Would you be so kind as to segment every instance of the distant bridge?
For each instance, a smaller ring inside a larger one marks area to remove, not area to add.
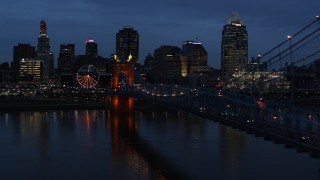
[[[312,77],[320,79],[320,18],[317,16],[315,20],[296,33],[288,36],[286,40],[268,52],[260,56],[261,65],[250,71],[238,75],[231,78],[223,84],[224,89],[196,88],[185,87],[176,85],[156,84],[137,84],[128,86],[118,87],[118,82],[114,83],[117,88],[107,93],[107,97],[128,97],[135,98],[155,103],[182,111],[193,113],[207,118],[212,119],[238,127],[265,137],[270,137],[275,140],[303,149],[314,154],[320,155],[320,114],[319,110],[311,110],[292,105],[295,91],[295,86],[294,86],[296,75],[301,72],[305,73],[312,70]],[[272,100],[264,97],[267,91],[272,97],[272,92],[271,81],[280,92],[288,90],[291,96],[285,99]],[[257,77],[252,75],[262,68],[267,68],[267,73],[261,74]],[[284,79],[288,80],[289,84],[278,85]],[[319,91],[319,87],[313,87],[313,90]],[[249,92],[248,95],[240,93],[244,91]],[[132,106],[131,99],[127,106]],[[115,104],[120,104],[117,99]],[[271,78],[265,77],[269,74]],[[115,67],[115,71],[119,71]]]

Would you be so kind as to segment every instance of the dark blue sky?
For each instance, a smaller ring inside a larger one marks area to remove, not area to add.
[[[252,0],[199,0],[195,1],[169,0],[154,1],[146,0],[124,0],[120,1],[90,0],[1,0],[0,13],[1,26],[0,31],[0,62],[7,61],[11,62],[13,46],[19,43],[28,43],[36,46],[39,32],[39,24],[42,19],[47,22],[48,32],[51,42],[52,51],[57,59],[59,51],[59,45],[63,43],[76,43],[76,54],[84,54],[85,44],[85,39],[90,37],[96,39],[99,46],[99,54],[106,57],[115,51],[115,35],[123,26],[131,25],[140,33],[140,62],[142,62],[147,54],[162,45],[175,45],[181,47],[182,42],[186,40],[195,40],[198,36],[198,41],[202,43],[208,52],[208,63],[215,68],[220,68],[220,53],[221,33],[223,26],[231,13],[235,11],[239,12],[243,21],[247,27],[249,39],[249,57],[265,52],[284,40],[288,34],[292,34],[314,20],[315,16],[320,14],[320,0],[270,0],[266,1]]]

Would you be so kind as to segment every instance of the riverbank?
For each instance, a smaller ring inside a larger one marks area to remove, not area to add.
[[[102,109],[106,108],[106,106],[105,102],[85,102],[66,100],[47,100],[49,99],[43,100],[21,99],[17,99],[11,98],[13,99],[0,99],[0,111],[20,111],[41,110],[58,110],[79,109]]]
[[[55,110],[73,110],[78,109],[76,110],[89,109],[105,109],[108,107],[107,106],[106,102],[100,101],[75,101],[71,100],[53,99],[43,99],[39,100],[27,99],[7,98],[9,99],[0,99],[0,112],[15,111],[32,111]],[[134,105],[134,109],[156,109],[161,108],[161,107],[155,104],[149,103],[142,101],[135,101]]]

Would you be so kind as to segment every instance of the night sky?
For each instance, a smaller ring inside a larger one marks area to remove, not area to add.
[[[194,40],[202,43],[208,52],[208,64],[216,68],[220,68],[220,53],[221,33],[223,26],[232,12],[238,12],[247,27],[249,40],[249,57],[264,53],[284,40],[288,34],[292,34],[314,20],[316,15],[320,15],[320,0],[270,0],[266,1],[254,0],[199,0],[195,1],[169,0],[154,1],[146,0],[124,0],[120,1],[90,0],[1,0],[0,13],[0,62],[12,61],[13,46],[19,43],[28,43],[36,47],[39,30],[39,24],[41,20],[46,20],[52,49],[57,59],[59,51],[59,45],[65,43],[76,43],[76,54],[85,54],[85,38],[95,38],[98,44],[100,56],[108,57],[115,51],[115,34],[124,26],[131,25],[140,33],[140,62],[142,63],[149,52],[153,53],[154,50],[162,45],[174,45],[181,47],[183,40]]]

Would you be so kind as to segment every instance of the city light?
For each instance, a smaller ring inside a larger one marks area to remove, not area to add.
[[[272,121],[277,121],[278,117],[275,113],[272,118],[274,120]]]
[[[86,39],[86,43],[95,43],[96,41],[94,39],[88,38]]]

